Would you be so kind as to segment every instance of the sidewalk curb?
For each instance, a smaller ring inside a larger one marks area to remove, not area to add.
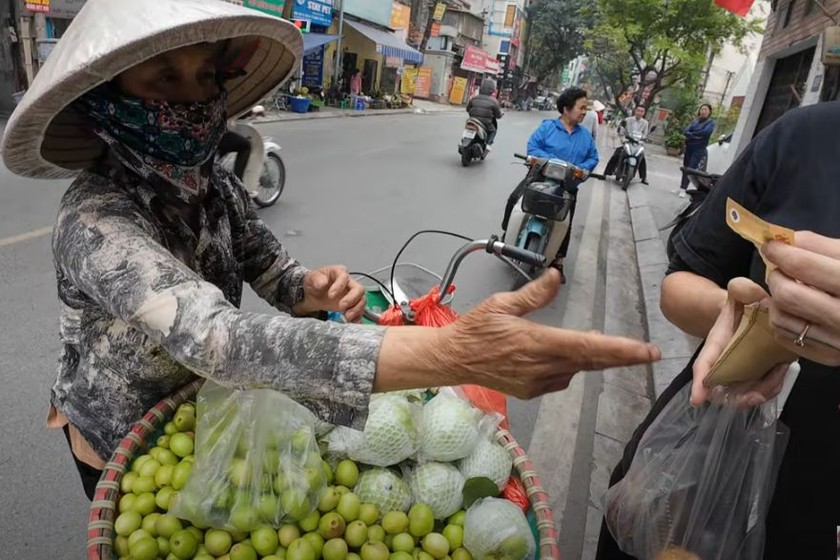
[[[446,109],[431,111],[422,110],[412,109],[372,110],[358,111],[333,111],[321,113],[320,112],[301,114],[298,116],[283,116],[262,118],[253,122],[256,124],[264,124],[280,122],[291,122],[307,120],[313,120],[343,118],[353,118],[398,115],[415,114],[422,115],[449,114],[458,112],[462,112],[462,109]]]
[[[631,223],[635,240],[636,256],[640,276],[646,326],[648,340],[658,346],[662,352],[662,360],[651,365],[653,380],[654,398],[658,397],[682,369],[693,354],[695,345],[694,340],[668,321],[660,309],[659,301],[661,284],[667,271],[668,263],[665,247],[653,217],[644,186],[638,182],[631,185],[627,192]]]

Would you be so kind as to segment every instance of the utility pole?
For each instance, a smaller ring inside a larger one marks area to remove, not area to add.
[[[429,11],[429,13],[420,46],[419,45],[419,50],[421,54],[425,52],[426,47],[431,34],[431,32],[434,22],[434,13],[436,8],[437,0],[429,0],[427,4]]]
[[[343,70],[343,60],[342,43],[344,27],[344,13],[343,0],[335,0],[338,4],[339,15],[338,32],[338,37],[336,45],[336,52],[333,76],[333,83],[334,85],[338,84],[340,78],[341,78]]]
[[[721,105],[723,105],[729,88],[730,82],[735,73],[731,71],[727,71],[727,79],[723,91],[721,98]]]

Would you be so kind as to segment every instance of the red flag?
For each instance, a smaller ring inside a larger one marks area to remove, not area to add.
[[[717,5],[739,16],[743,17],[747,15],[754,1],[755,0],[714,0]]]

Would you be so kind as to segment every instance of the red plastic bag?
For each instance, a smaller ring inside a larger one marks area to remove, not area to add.
[[[436,285],[427,295],[408,302],[415,315],[415,324],[420,326],[441,327],[448,325],[456,321],[458,316],[449,306],[440,303],[439,289]],[[484,412],[490,414],[499,414],[502,418],[500,426],[505,429],[509,429],[507,402],[506,394],[475,385],[463,385],[459,386],[473,405]],[[405,324],[403,314],[398,306],[393,306],[382,314],[379,323],[386,326],[401,326]],[[454,292],[456,286],[452,285],[446,293],[450,294]]]
[[[530,504],[525,487],[519,478],[515,476],[511,476],[508,482],[502,493],[503,497],[520,507],[526,513],[530,507]]]

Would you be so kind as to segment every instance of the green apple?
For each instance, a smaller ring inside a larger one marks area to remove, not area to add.
[[[185,486],[193,467],[193,463],[186,461],[182,461],[174,467],[171,481],[171,485],[174,490],[180,490]]]
[[[156,445],[160,448],[169,449],[169,444],[171,436],[163,434],[156,441]]]
[[[293,524],[283,524],[278,530],[279,545],[287,550],[292,542],[301,536],[299,528]]]
[[[167,435],[171,436],[178,432],[177,428],[173,422],[169,420],[164,426],[164,434]]]
[[[286,554],[286,560],[316,560],[315,553],[307,540],[303,538],[298,538],[293,541],[288,548]]]
[[[466,510],[460,510],[448,518],[447,523],[449,525],[456,525],[464,527],[466,518]]]
[[[155,525],[156,534],[168,539],[172,537],[174,534],[183,529],[183,525],[179,519],[173,515],[169,514],[164,514],[157,519]]]
[[[195,555],[198,547],[199,541],[193,533],[187,529],[183,529],[173,534],[170,538],[170,545],[172,553],[179,558],[184,559],[190,559]]]
[[[169,539],[165,538],[159,535],[156,539],[158,543],[159,553],[162,556],[168,556],[171,552],[171,545]]]
[[[161,449],[158,455],[158,461],[163,465],[169,465],[173,466],[173,467],[179,463],[179,459],[177,455],[168,449]]]
[[[320,513],[317,511],[313,511],[307,515],[298,522],[300,529],[306,533],[314,531],[318,529],[320,521]]]
[[[258,555],[254,548],[249,544],[242,542],[243,543],[238,543],[231,548],[230,555],[230,560],[258,560]]]
[[[304,534],[302,538],[307,541],[315,554],[316,560],[320,560],[322,557],[322,552],[325,541],[319,533],[313,532]]]
[[[443,534],[433,532],[426,535],[422,541],[422,549],[437,560],[442,560],[450,552],[449,542]]]
[[[403,532],[393,536],[391,550],[394,552],[401,552],[412,553],[415,547],[414,537],[408,533]]]
[[[372,525],[368,527],[368,541],[373,542],[384,542],[386,534],[384,530],[381,525]]]
[[[465,548],[461,547],[456,549],[452,551],[451,556],[452,560],[473,560],[471,553]]]
[[[329,485],[333,484],[335,479],[333,470],[330,465],[327,461],[322,461],[322,468],[324,475],[326,478],[326,483]]]
[[[361,560],[361,558],[359,554],[353,552],[349,552],[346,558],[346,560]]]
[[[232,460],[227,474],[232,484],[240,489],[250,485],[252,472],[248,463],[245,459],[237,458],[233,458]]]
[[[376,524],[379,518],[379,508],[374,504],[365,503],[367,504],[361,504],[359,514],[359,519],[369,526]]]
[[[308,451],[310,444],[313,440],[313,434],[310,428],[304,427],[299,429],[292,435],[291,442],[292,451],[300,455],[302,455]]]
[[[132,485],[132,492],[137,495],[153,492],[157,491],[157,486],[153,477],[139,476]]]
[[[146,492],[137,496],[134,505],[134,510],[141,514],[143,516],[149,515],[156,510],[155,495],[150,492]]]
[[[367,542],[361,548],[360,555],[362,560],[388,560],[390,556],[388,549],[383,542]]]
[[[490,552],[489,555],[494,558],[500,560],[520,560],[527,557],[528,549],[528,543],[523,535],[518,534],[514,534],[501,541],[494,551]]]
[[[337,464],[335,472],[335,480],[336,484],[351,488],[355,487],[359,477],[359,469],[356,463],[346,458]]]
[[[172,477],[174,470],[174,466],[169,464],[165,464],[160,467],[157,471],[154,476],[155,483],[158,488],[161,488],[170,485]]]
[[[381,524],[386,533],[393,535],[407,531],[409,526],[409,518],[404,512],[394,511],[386,513],[383,517]]]
[[[311,506],[309,499],[305,491],[299,488],[289,486],[281,496],[281,506],[285,514],[285,518],[291,520],[303,520],[310,516]]]
[[[154,560],[158,557],[159,551],[158,543],[156,539],[150,536],[143,536],[135,541],[130,547],[130,558],[133,560]]]
[[[213,556],[220,556],[228,553],[233,543],[232,536],[226,531],[218,529],[210,529],[205,533],[204,540],[204,544],[209,554]]]
[[[277,549],[279,544],[278,534],[271,526],[263,525],[251,532],[251,536],[252,546],[260,556],[267,556],[274,553]]]
[[[273,524],[279,517],[280,513],[280,501],[274,494],[262,494],[259,501],[258,508],[259,513],[262,519]]]
[[[120,513],[127,511],[133,510],[135,501],[137,496],[133,494],[124,494],[120,499],[118,505],[118,509]]]
[[[170,439],[170,450],[177,456],[181,458],[186,457],[194,452],[194,439],[185,433],[178,432],[178,433],[172,435]]]
[[[334,487],[329,486],[323,489],[319,495],[318,508],[322,513],[331,512],[336,508],[339,502],[340,498]]]
[[[142,521],[142,517],[138,511],[131,510],[120,514],[116,519],[114,524],[117,535],[128,536],[141,527]]]
[[[162,517],[160,513],[155,512],[146,515],[143,519],[140,527],[147,531],[153,536],[158,537],[155,527],[155,525],[157,518]]]
[[[328,512],[322,516],[319,525],[319,534],[326,540],[340,537],[344,534],[346,527],[345,521],[339,513],[335,512]]]
[[[334,538],[327,541],[324,546],[322,552],[323,560],[345,560],[348,553],[348,544],[340,538]]]
[[[356,520],[347,525],[344,538],[348,545],[353,548],[360,548],[368,539],[368,527],[360,520]]]
[[[121,491],[125,494],[132,492],[132,486],[135,481],[139,478],[139,474],[133,471],[131,471],[124,474],[122,478],[120,487]]]
[[[196,426],[196,421],[195,414],[193,413],[179,411],[172,420],[178,430],[182,432],[185,432],[194,430]]]
[[[454,550],[463,547],[463,527],[456,525],[448,525],[443,529],[443,534],[447,539],[450,546],[450,550]]]
[[[361,502],[358,496],[352,493],[349,493],[342,496],[339,500],[336,510],[344,519],[347,522],[351,522],[359,518]]]
[[[412,555],[406,552],[402,551],[397,551],[392,553],[391,554],[389,560],[413,560]]]
[[[134,459],[132,464],[131,471],[139,474],[140,469],[147,461],[152,459],[151,455],[147,454],[142,454]]]
[[[230,516],[230,523],[237,529],[241,531],[250,531],[258,525],[259,520],[259,516],[256,510],[249,505],[245,504],[235,506],[231,511]]]
[[[411,507],[408,514],[409,524],[408,530],[411,535],[418,538],[423,537],[430,533],[434,530],[434,515],[430,507],[423,503],[417,503]]]
[[[155,459],[151,458],[143,463],[138,472],[141,477],[150,477],[154,479],[154,477],[161,465],[161,463]]]
[[[126,557],[130,554],[128,542],[128,537],[121,535],[117,535],[114,540],[114,551],[118,557]]]
[[[155,503],[160,509],[168,511],[173,493],[176,491],[170,486],[163,486],[157,493],[155,497]]]

